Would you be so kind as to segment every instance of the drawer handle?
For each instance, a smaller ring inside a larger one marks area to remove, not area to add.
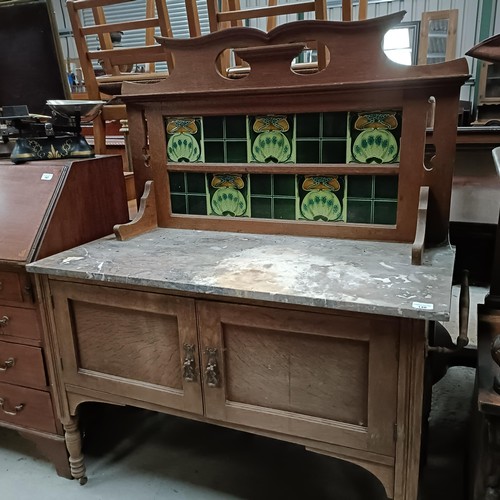
[[[1,318],[0,319],[0,327],[6,327],[9,321],[9,317],[5,315]]]
[[[24,407],[24,404],[20,404],[14,407],[14,410],[7,410],[4,408],[5,402],[4,398],[0,398],[0,408],[5,414],[14,416],[18,414]]]
[[[196,381],[196,367],[194,351],[195,351],[195,346],[192,344],[183,343],[185,344],[183,346],[185,354],[183,364],[183,376],[184,380],[191,382]]]
[[[0,372],[4,372],[8,370],[6,369],[12,368],[15,364],[15,359],[11,357],[10,357],[1,365],[0,366]]]
[[[205,374],[208,387],[218,387],[220,383],[220,373],[218,365],[217,352],[217,348],[212,348],[210,347],[205,350],[208,358],[207,363],[205,370]]]

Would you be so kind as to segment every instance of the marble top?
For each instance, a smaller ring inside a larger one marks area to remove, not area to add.
[[[422,319],[447,320],[449,316],[455,251],[449,246],[427,249],[422,266],[411,265],[411,244],[337,239],[159,228],[124,242],[109,236],[32,263],[27,266],[28,271],[55,276],[150,287],[223,297],[230,297]]]

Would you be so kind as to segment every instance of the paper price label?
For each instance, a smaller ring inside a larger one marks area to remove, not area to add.
[[[412,306],[413,308],[421,310],[433,310],[434,306],[434,305],[430,303],[414,302],[413,301]]]
[[[53,178],[53,174],[49,173],[43,173],[41,177],[41,180],[47,180],[47,181],[52,179]]]

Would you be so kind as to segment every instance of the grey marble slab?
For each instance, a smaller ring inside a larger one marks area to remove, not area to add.
[[[420,266],[411,265],[411,244],[271,235],[265,235],[159,228],[123,243],[110,236],[43,259],[26,266],[30,272],[72,278],[150,287],[224,297],[232,297],[405,317],[439,320],[449,320],[453,266],[455,253],[452,247],[447,246],[426,250],[424,263]]]

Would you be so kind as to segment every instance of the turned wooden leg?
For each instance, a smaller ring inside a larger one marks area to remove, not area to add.
[[[78,425],[78,421],[76,417],[72,417],[68,423],[63,424],[65,432],[65,440],[67,449],[69,453],[69,461],[72,477],[79,480],[80,484],[82,485],[86,484],[87,480],[83,454],[82,453],[82,447],[81,436]]]

